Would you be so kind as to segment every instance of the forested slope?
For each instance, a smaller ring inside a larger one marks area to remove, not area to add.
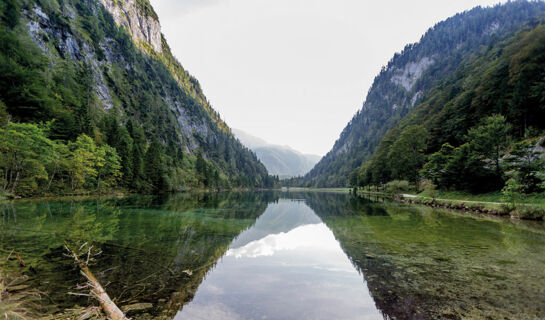
[[[157,16],[147,0],[8,0],[0,2],[0,117],[2,121],[0,147],[0,168],[3,190],[18,194],[60,193],[120,188],[148,192],[172,191],[195,187],[259,187],[272,185],[274,181],[253,153],[239,143],[206,99],[196,79],[189,75],[174,57],[161,33]]]
[[[496,191],[502,189],[507,196],[513,193],[521,194],[539,192],[545,189],[545,163],[543,155],[545,141],[545,24],[535,22],[520,30],[515,36],[484,49],[480,55],[471,57],[452,75],[432,90],[419,106],[410,113],[385,135],[375,153],[353,176],[359,185],[381,185],[395,179],[412,181],[417,185],[425,178],[440,188],[477,192]]]
[[[343,131],[330,152],[317,164],[313,170],[297,183],[306,186],[349,186],[349,177],[352,172],[370,158],[388,130],[394,127],[397,123],[429,97],[432,90],[441,84],[469,60],[491,47],[511,37],[525,25],[539,20],[545,11],[545,3],[537,2],[515,1],[489,8],[478,7],[469,11],[458,14],[434,26],[415,44],[407,45],[402,52],[395,55],[375,79],[362,108],[353,118]]]

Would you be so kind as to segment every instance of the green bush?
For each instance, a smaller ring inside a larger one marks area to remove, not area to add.
[[[518,206],[511,214],[521,219],[530,220],[544,220],[545,216],[545,210],[536,207],[528,206]]]
[[[409,191],[410,187],[409,182],[405,180],[394,180],[390,182],[388,182],[385,186],[385,191],[389,193],[398,194],[404,192]]]

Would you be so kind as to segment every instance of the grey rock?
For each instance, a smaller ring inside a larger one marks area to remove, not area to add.
[[[161,29],[159,21],[150,16],[146,16],[142,15],[138,8],[135,0],[116,1],[112,0],[100,0],[106,9],[110,12],[117,24],[124,26],[129,32],[135,41],[136,43],[143,42],[147,43],[158,53],[162,52],[162,44]]]

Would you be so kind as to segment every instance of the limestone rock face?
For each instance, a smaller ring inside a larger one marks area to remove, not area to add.
[[[162,52],[162,40],[160,23],[154,14],[146,14],[137,4],[136,0],[100,0],[113,17],[117,24],[121,25],[127,28],[136,43],[143,42],[148,44],[158,53]]]

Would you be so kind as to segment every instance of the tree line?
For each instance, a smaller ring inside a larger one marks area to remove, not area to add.
[[[411,182],[417,190],[424,179],[428,180],[427,184],[442,189],[462,190],[477,193],[495,191],[504,188],[521,193],[535,193],[545,190],[545,160],[543,156],[544,138],[533,137],[519,141],[509,134],[512,129],[503,116],[497,115],[484,119],[482,123],[469,131],[466,137],[466,142],[456,148],[448,143],[443,144],[439,151],[426,155],[428,134],[422,125],[415,125],[405,128],[396,140],[383,140],[379,153],[372,159],[351,175],[351,185],[356,186],[382,186],[393,180],[405,180]]]

